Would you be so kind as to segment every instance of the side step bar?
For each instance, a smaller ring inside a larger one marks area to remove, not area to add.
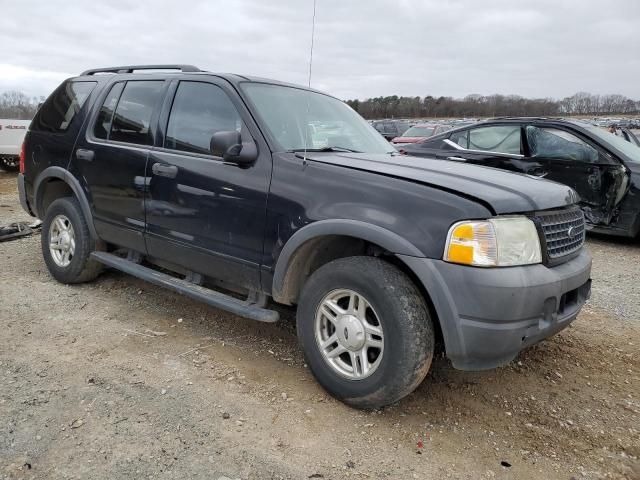
[[[276,322],[279,318],[279,313],[273,310],[265,309],[254,295],[250,294],[247,300],[243,301],[216,291],[203,287],[194,283],[165,274],[131,261],[106,252],[95,251],[91,255],[94,259],[106,265],[149,282],[175,291],[181,294],[210,305],[253,320],[270,323]]]

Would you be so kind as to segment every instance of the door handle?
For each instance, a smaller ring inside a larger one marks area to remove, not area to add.
[[[178,167],[174,165],[168,165],[160,163],[154,163],[152,166],[152,171],[154,175],[170,178],[175,178],[178,171]]]
[[[93,150],[81,149],[77,149],[76,152],[76,158],[79,160],[87,161],[89,162],[93,161],[94,157],[95,157],[95,153]]]
[[[451,156],[446,158],[448,160],[456,161],[460,161],[464,162],[467,160],[464,158],[455,156]]]

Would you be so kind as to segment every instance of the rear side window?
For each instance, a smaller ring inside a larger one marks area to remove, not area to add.
[[[511,125],[507,126],[495,126],[483,127],[470,130],[468,139],[469,149],[510,154],[521,154],[521,130],[520,125]]]
[[[162,97],[164,81],[130,81],[126,83],[118,102],[110,126],[110,132],[107,139],[111,140],[142,145],[152,145],[153,137],[150,128],[152,115]],[[108,105],[102,105],[105,110],[105,117],[108,113]],[[111,91],[105,102],[111,100]]]
[[[71,124],[76,115],[81,109],[90,94],[98,83],[96,82],[86,82],[66,81],[56,89],[40,108],[32,126],[33,130],[52,132],[65,132]]]
[[[169,119],[164,147],[177,150],[211,155],[210,146],[211,138],[214,133],[222,131],[236,131],[240,132],[242,123],[240,116],[235,107],[226,94],[220,87],[208,83],[184,81],[179,84],[173,103]]]
[[[109,93],[105,99],[98,115],[98,117],[94,127],[94,136],[101,139],[108,139],[116,107],[124,86],[124,81],[113,85]]]

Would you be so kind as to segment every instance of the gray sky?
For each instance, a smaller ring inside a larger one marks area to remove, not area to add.
[[[562,97],[581,91],[596,93],[618,93],[640,99],[640,0],[350,0],[317,0],[316,28],[312,86],[345,99],[387,95],[448,95],[459,97],[472,93]],[[167,0],[149,1],[1,0],[0,33],[0,92],[14,88],[31,95],[47,95],[63,79],[91,67],[143,63],[191,63],[208,70],[250,74],[303,84],[307,81],[313,0]]]

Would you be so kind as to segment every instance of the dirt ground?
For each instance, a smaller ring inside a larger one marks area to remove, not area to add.
[[[309,478],[436,479],[523,479],[640,478],[640,288],[637,281],[640,244],[596,238],[587,243],[594,257],[594,296],[572,327],[523,353],[510,366],[480,374],[454,371],[445,358],[437,357],[429,375],[416,392],[394,406],[371,412],[356,411],[329,397],[314,381],[298,348],[294,330],[294,311],[282,310],[283,321],[275,325],[258,324],[197,303],[112,270],[90,284],[67,286],[54,282],[41,259],[39,235],[0,244],[0,479],[305,479]],[[27,218],[18,205],[14,174],[0,173],[0,225]]]

